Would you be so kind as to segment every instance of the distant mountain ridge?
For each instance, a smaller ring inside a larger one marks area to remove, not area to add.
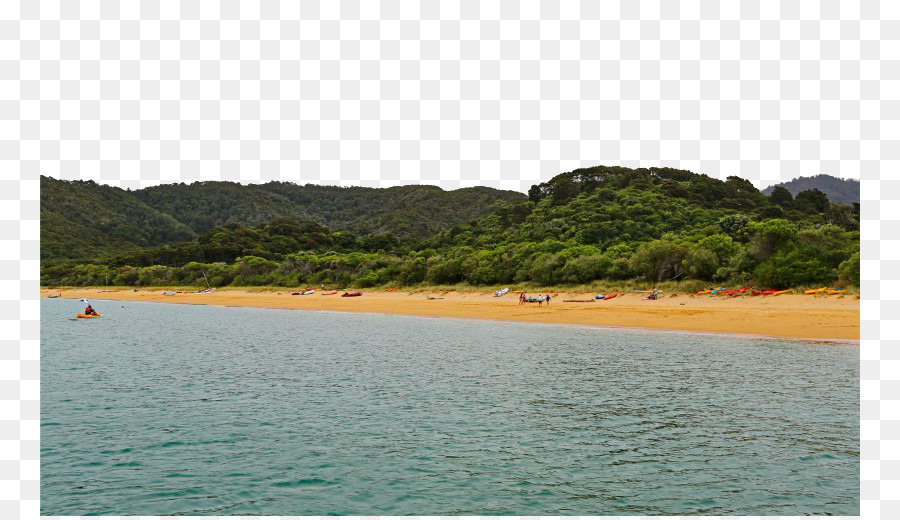
[[[285,182],[245,185],[225,181],[167,184],[131,191],[90,181],[68,181],[41,176],[41,257],[45,259],[91,259],[138,249],[192,240],[215,227],[230,224],[249,226],[264,224],[281,217],[290,217],[302,221],[312,221],[335,230],[343,230],[362,235],[389,234],[402,238],[421,239],[488,214],[499,205],[524,201],[528,198],[522,193],[483,187],[468,188],[446,191],[437,186],[413,185],[389,188],[378,188],[301,185]]]
[[[775,188],[780,186],[785,188],[794,196],[801,192],[812,189],[817,189],[825,194],[833,204],[850,205],[860,202],[860,182],[855,179],[843,179],[824,174],[808,177],[799,177],[789,181],[775,184],[764,189],[762,193],[770,195]]]

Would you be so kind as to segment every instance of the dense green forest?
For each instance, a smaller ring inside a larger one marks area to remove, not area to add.
[[[860,203],[860,181],[853,179],[843,179],[821,174],[816,176],[804,177],[799,177],[792,180],[767,187],[762,192],[767,195],[771,194],[772,190],[780,186],[786,188],[793,196],[807,190],[816,189],[826,194],[830,201],[836,204],[849,205]]]
[[[255,226],[283,217],[312,221],[335,230],[343,230],[358,234],[390,234],[404,240],[418,240],[489,213],[502,204],[527,200],[522,193],[480,187],[445,191],[435,186],[415,185],[383,189],[308,185],[277,182],[255,185],[243,185],[231,182],[207,182],[171,184],[130,191],[86,181],[67,181],[41,176],[41,257],[45,260],[74,259],[84,261],[99,261],[114,253],[192,240],[218,226],[230,225]]]
[[[383,213],[368,208],[357,213],[324,201],[350,188],[313,188],[280,183],[257,186],[244,198],[234,184],[213,182],[215,190],[185,191],[182,199],[202,201],[196,206],[179,202],[178,184],[142,190],[136,198],[143,204],[132,211],[150,208],[185,226],[195,239],[131,248],[99,249],[96,262],[42,256],[42,285],[188,286],[209,283],[214,286],[371,286],[430,284],[506,285],[519,283],[546,286],[585,284],[600,280],[644,280],[650,283],[686,280],[775,288],[820,284],[859,285],[859,206],[834,205],[823,192],[812,189],[794,195],[778,186],[768,197],[743,178],[729,177],[723,181],[687,171],[664,168],[635,169],[599,166],[561,174],[530,189],[527,197],[507,197],[497,203],[496,190],[477,189],[446,192],[425,186],[374,192],[395,201],[405,197],[415,209],[399,206]],[[266,192],[309,212],[285,215],[266,210],[264,223],[249,216]],[[474,199],[490,210],[464,220],[460,215],[473,210],[456,207],[419,207],[431,191],[452,195],[443,205],[463,205]],[[241,205],[233,213],[210,209],[203,221],[203,206]],[[446,212],[461,220],[442,227],[434,223]],[[222,195],[228,203],[216,202],[215,193],[236,192]],[[174,224],[167,234],[182,232]]]

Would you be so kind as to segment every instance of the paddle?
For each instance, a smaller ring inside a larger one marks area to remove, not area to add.
[[[81,301],[87,303],[89,307],[90,305],[95,314],[97,313],[96,310],[97,309],[94,309],[90,303],[86,298],[82,298]]]

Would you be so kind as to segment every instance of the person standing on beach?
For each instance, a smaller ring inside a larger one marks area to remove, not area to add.
[[[537,300],[539,304],[539,307],[543,305],[542,304],[544,300],[542,296],[540,295],[538,295]]]
[[[549,306],[551,299],[550,295],[548,294],[546,297],[546,301],[548,305]]]

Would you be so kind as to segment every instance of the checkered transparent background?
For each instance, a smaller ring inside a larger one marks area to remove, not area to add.
[[[321,2],[38,1],[4,2],[0,9],[0,281],[3,288],[0,362],[0,517],[38,516],[39,434],[38,175],[87,179],[134,188],[165,182],[217,179],[256,182],[276,179],[346,185],[438,184],[447,189],[480,184],[521,191],[560,172],[591,165],[672,166],[716,176],[740,175],[761,186],[803,175],[823,173],[862,179],[863,281],[861,361],[862,516],[900,518],[900,345],[898,338],[900,279],[900,197],[898,132],[900,63],[897,58],[900,4],[887,2],[810,2],[628,1],[371,2],[335,0]]]

